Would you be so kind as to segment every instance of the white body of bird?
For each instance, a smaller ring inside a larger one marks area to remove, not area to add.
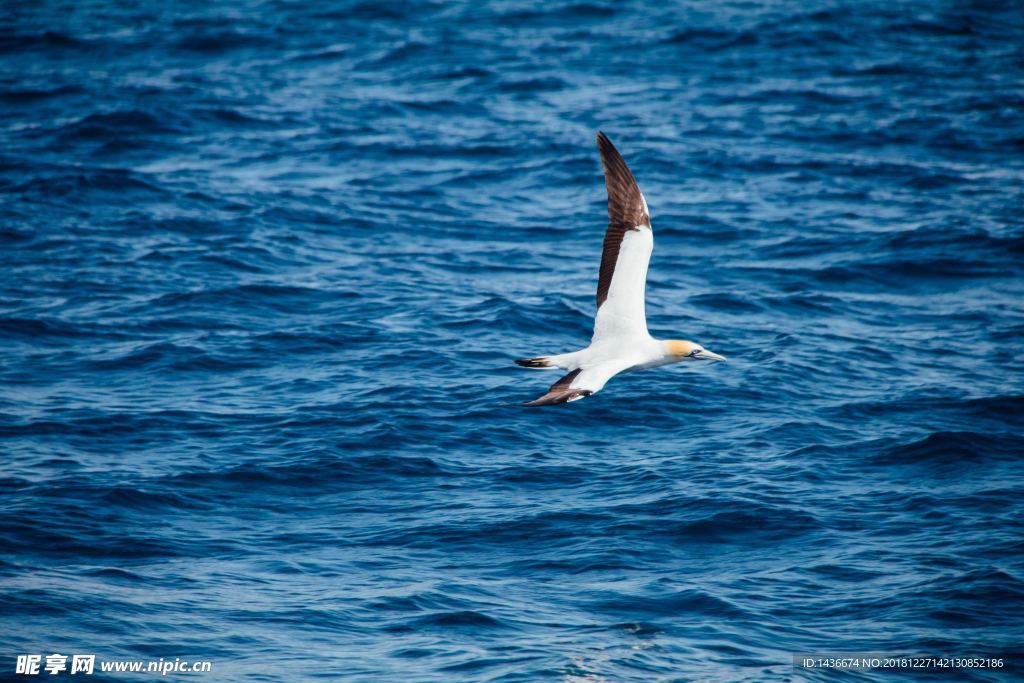
[[[649,368],[684,361],[713,360],[725,361],[724,357],[706,350],[698,344],[682,340],[659,340],[652,337],[647,328],[645,313],[645,291],[648,266],[653,247],[653,233],[646,201],[624,160],[607,138],[599,132],[598,137],[608,193],[609,226],[606,232],[598,283],[598,308],[595,318],[594,332],[589,346],[579,351],[515,361],[520,365],[533,368],[563,369],[571,371],[553,385],[545,395],[526,404],[532,406],[551,405],[572,402],[596,393],[615,375],[625,371]]]

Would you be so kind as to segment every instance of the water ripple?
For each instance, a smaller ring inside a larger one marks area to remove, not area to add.
[[[327,676],[352,680],[541,681],[794,680],[793,652],[1008,653],[1018,647],[1024,601],[1020,455],[1024,451],[1023,310],[1021,15],[1014,3],[689,3],[291,3],[187,6],[86,2],[70,7],[32,3],[6,13],[0,29],[0,271],[1,627],[3,654],[95,651],[101,657],[212,659],[220,678],[280,681]],[[515,368],[513,358],[570,350],[590,338],[605,199],[592,135],[606,130],[629,158],[651,207],[657,240],[648,283],[648,319],[656,336],[694,339],[731,358],[714,368],[671,367],[616,377],[601,394],[558,411],[523,408],[559,375]],[[1010,680],[1011,671],[958,672],[975,680]]]

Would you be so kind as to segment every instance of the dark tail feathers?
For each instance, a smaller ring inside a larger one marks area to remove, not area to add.
[[[547,357],[535,357],[537,358],[521,359],[514,360],[516,364],[524,367],[533,368],[546,368],[553,367]]]

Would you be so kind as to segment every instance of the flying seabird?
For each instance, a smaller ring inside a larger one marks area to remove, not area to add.
[[[592,339],[588,347],[577,351],[555,355],[516,360],[518,365],[530,368],[569,370],[567,374],[552,385],[546,394],[523,405],[542,406],[572,402],[589,396],[601,390],[609,379],[621,372],[642,369],[686,361],[726,361],[724,357],[709,351],[694,342],[682,340],[657,340],[649,334],[645,316],[645,285],[650,256],[653,249],[653,233],[646,201],[625,161],[606,136],[599,131],[597,141],[601,155],[608,197],[609,224],[605,235],[597,289],[597,308]]]

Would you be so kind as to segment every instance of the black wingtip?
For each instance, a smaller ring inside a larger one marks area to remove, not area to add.
[[[602,160],[605,163],[619,164],[626,166],[624,161],[620,153],[615,146],[605,134],[599,131],[597,135],[597,141]],[[628,172],[628,167],[625,168]]]
[[[549,393],[544,395],[533,401],[522,403],[523,406],[534,407],[560,405],[591,396],[594,392],[590,390],[571,390],[571,391],[559,393]]]
[[[538,358],[518,359],[514,361],[519,366],[531,368],[545,368],[552,367],[549,361],[546,357],[536,357]]]

